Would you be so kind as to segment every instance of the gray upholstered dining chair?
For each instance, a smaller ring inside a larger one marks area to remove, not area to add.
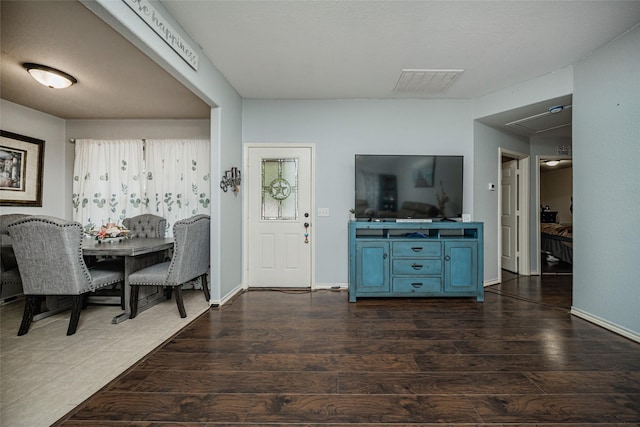
[[[160,238],[165,237],[166,234],[167,222],[165,218],[152,214],[141,214],[136,216],[123,219],[122,223],[125,228],[129,230],[128,238]],[[124,303],[125,299],[124,294],[124,287],[121,287],[120,297],[122,310],[125,309]],[[101,293],[109,293],[112,291],[106,291],[106,290]]]
[[[0,215],[0,299],[3,300],[22,294],[22,283],[15,256],[12,246],[12,240],[8,233],[8,225],[20,219],[28,217],[28,214],[6,214]]]
[[[206,300],[209,301],[210,297],[207,279],[210,261],[210,216],[200,214],[174,223],[173,232],[175,243],[171,260],[144,268],[129,275],[129,282],[131,289],[130,318],[134,318],[137,314],[138,294],[140,286],[164,286],[175,290],[175,298],[181,318],[187,317],[182,297],[182,285],[187,282],[200,277],[202,281],[202,286]]]
[[[84,305],[84,298],[89,292],[124,281],[124,272],[119,263],[102,262],[93,268],[88,268],[82,256],[83,226],[79,223],[48,216],[31,216],[8,225],[9,233],[13,241],[13,247],[22,279],[25,304],[22,322],[18,334],[19,336],[27,333],[36,311],[39,311],[43,297],[50,295],[69,295],[72,300],[72,310],[67,335],[75,334],[81,311]]]
[[[123,219],[123,224],[130,232],[128,236],[130,238],[145,237],[165,237],[167,223],[165,218],[151,214],[142,214],[137,216]]]

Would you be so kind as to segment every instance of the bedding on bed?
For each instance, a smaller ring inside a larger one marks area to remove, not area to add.
[[[566,225],[551,223],[541,223],[541,233],[547,234],[555,236],[561,236],[567,238],[572,239],[572,225]]]
[[[541,223],[541,249],[546,252],[563,261],[572,264],[572,225],[565,225],[550,223]]]

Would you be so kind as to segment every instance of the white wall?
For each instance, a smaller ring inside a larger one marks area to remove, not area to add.
[[[465,156],[464,185],[464,211],[472,214],[473,132],[470,100],[339,100],[295,101],[243,100],[243,142],[248,143],[316,143],[316,207],[329,209],[330,217],[314,217],[316,245],[316,283],[321,284],[343,284],[348,282],[348,243],[347,236],[348,210],[354,206],[355,171],[354,166],[355,154],[451,154]]]
[[[529,138],[497,130],[476,121],[474,125],[474,205],[475,219],[484,222],[485,249],[484,258],[485,283],[498,283],[501,279],[501,273],[498,269],[499,260],[498,245],[498,191],[487,191],[487,183],[499,183],[499,149],[501,148],[520,153],[530,153]],[[473,100],[473,118],[477,119],[573,93],[573,66],[565,68],[513,86],[494,92]],[[532,187],[537,182],[536,168],[531,163],[535,156],[530,158],[531,183]],[[537,254],[533,249],[530,254],[531,269],[535,269],[537,262]],[[537,188],[531,187],[532,194],[536,194]],[[529,236],[535,236],[533,227]],[[537,209],[532,202],[532,209]],[[530,241],[535,244],[533,237]]]
[[[573,312],[632,335],[640,341],[640,263],[638,257],[640,248],[640,27],[634,29],[575,65],[573,109],[574,235],[574,281]]]
[[[640,139],[639,102],[640,32],[636,29],[572,67],[472,100],[306,101],[262,101],[241,99],[215,67],[202,54],[200,71],[194,72],[121,2],[100,0],[83,2],[213,106],[211,125],[213,187],[225,168],[241,164],[242,152],[241,142],[309,142],[317,144],[317,207],[329,207],[331,216],[316,219],[318,283],[345,283],[347,276],[347,210],[353,206],[353,156],[357,153],[421,153],[465,155],[465,211],[473,213],[474,220],[494,222],[485,224],[485,280],[497,276],[497,250],[493,251],[492,233],[497,236],[497,201],[485,191],[487,182],[497,182],[498,146],[520,151],[524,142],[513,136],[505,136],[472,120],[478,118],[548,99],[573,93],[574,135],[574,312],[614,328],[640,336],[640,288],[637,284],[640,266],[634,258],[640,251],[640,233],[638,207],[640,203],[640,151],[636,142]],[[69,149],[62,120],[3,101],[0,122],[2,129],[46,140],[45,157],[45,192],[43,208],[30,208],[29,212],[71,217],[70,194]],[[241,198],[219,192],[213,198],[212,231],[216,243],[212,248],[212,299],[224,299],[241,281]],[[602,208],[594,209],[594,205],[608,209],[615,205],[615,215],[602,215]],[[3,211],[27,211],[3,207]],[[69,182],[61,188],[56,182]]]
[[[68,167],[68,158],[66,154],[66,149],[65,124],[64,120],[5,100],[0,100],[0,128],[3,130],[43,140],[45,141],[42,198],[42,207],[10,207],[4,206],[0,208],[1,214],[14,213],[23,213],[36,215],[48,215],[71,220],[71,174]]]
[[[498,244],[499,212],[498,200],[501,164],[499,154],[499,148],[507,149],[511,151],[525,154],[529,152],[528,138],[499,130],[475,121],[474,126],[474,179],[473,183],[475,220],[484,222],[484,272],[485,282],[490,284],[497,283],[501,280],[501,273],[498,268],[500,255]],[[491,192],[488,188],[489,183],[495,184],[496,189]]]
[[[526,81],[522,83],[505,88],[473,100],[474,110],[474,119],[480,118],[507,111],[524,106],[570,94],[573,92],[573,67],[569,66],[557,71],[543,75],[537,78]]]

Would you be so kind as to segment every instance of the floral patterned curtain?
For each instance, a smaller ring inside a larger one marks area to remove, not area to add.
[[[164,217],[167,221],[168,227],[167,236],[171,236],[173,224],[178,220],[190,217],[197,214],[210,214],[211,185],[210,178],[210,144],[208,140],[154,140],[148,139],[146,143],[146,197],[149,201],[147,212]]]
[[[86,228],[90,228],[96,225],[100,226],[108,222],[121,223],[122,219],[140,214],[146,211],[147,201],[143,198],[144,192],[143,173],[144,169],[143,150],[143,140],[95,140],[85,139],[76,141],[73,184],[73,219],[81,223]]]

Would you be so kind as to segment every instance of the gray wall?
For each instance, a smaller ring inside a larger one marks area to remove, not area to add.
[[[640,248],[640,27],[635,29],[574,65],[573,132],[574,212],[574,310],[597,321],[640,335],[640,263],[638,257]]]
[[[243,100],[243,142],[248,143],[285,143],[292,142],[316,144],[316,208],[329,208],[330,217],[315,217],[316,284],[343,284],[347,282],[348,270],[347,224],[349,216],[348,210],[354,206],[355,173],[354,168],[354,154],[448,154],[464,156],[464,211],[472,214],[473,198],[472,180],[473,174],[473,136],[471,103],[467,100],[365,100],[291,101]]]

